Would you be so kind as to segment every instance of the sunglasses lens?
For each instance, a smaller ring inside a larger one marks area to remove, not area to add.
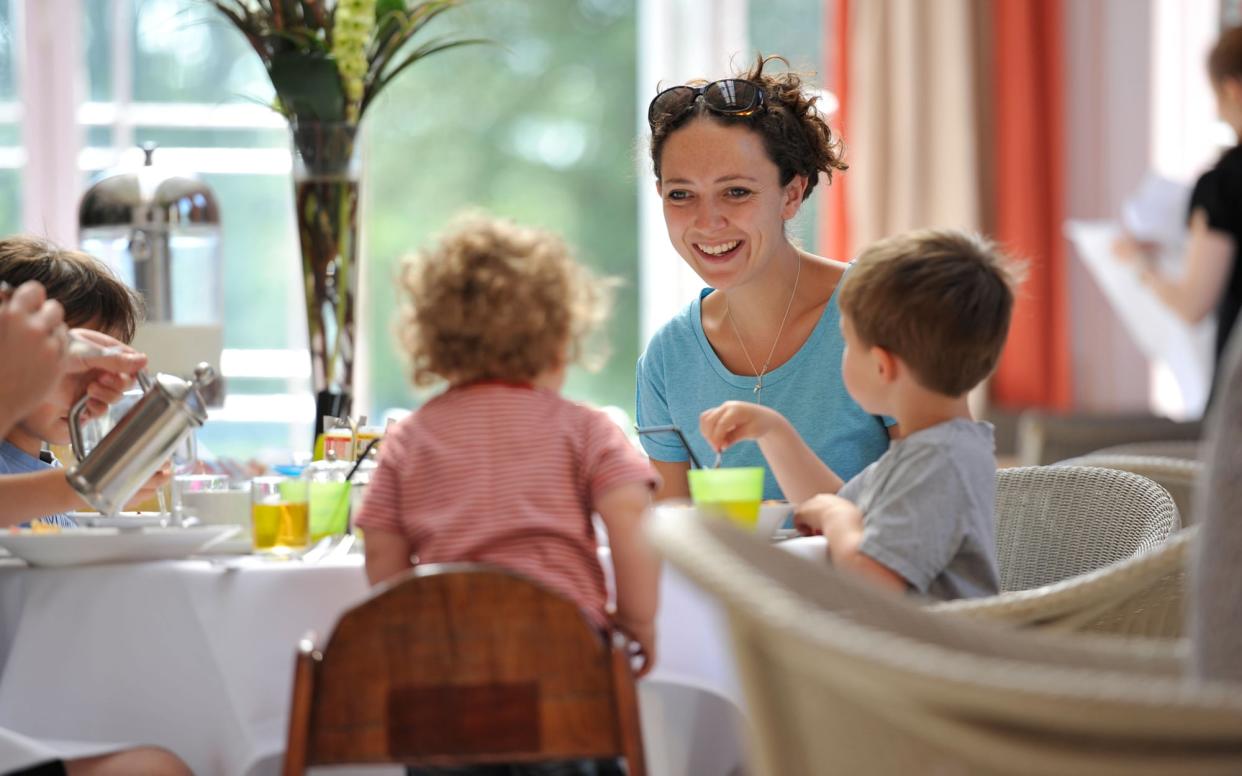
[[[656,95],[649,107],[648,115],[649,123],[654,124],[657,120],[682,114],[696,98],[697,94],[696,90],[687,86],[677,86],[665,90]]]
[[[710,108],[719,112],[729,114],[746,114],[758,107],[760,100],[760,91],[756,85],[748,81],[737,79],[727,79],[711,83],[706,90],[704,96]]]

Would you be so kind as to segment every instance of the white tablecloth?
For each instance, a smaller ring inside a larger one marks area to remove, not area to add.
[[[194,560],[55,569],[0,564],[0,726],[35,738],[154,744],[176,751],[201,776],[275,773],[284,744],[296,641],[310,629],[326,637],[341,612],[368,594],[360,555],[318,564],[231,559],[228,563]],[[691,738],[693,723],[671,709],[700,708],[714,696],[737,702],[740,696],[720,610],[700,591],[668,567],[661,585],[657,667],[640,692],[652,773],[683,773],[703,756],[722,757]],[[739,738],[717,730],[704,737],[727,749]],[[706,690],[693,700],[669,691],[669,683]],[[704,714],[718,720],[730,717],[729,703],[720,703]]]

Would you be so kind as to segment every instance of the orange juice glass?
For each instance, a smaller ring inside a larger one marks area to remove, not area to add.
[[[256,552],[284,555],[297,554],[309,545],[309,511],[308,484],[306,479],[272,476],[255,478],[251,484],[251,515],[253,547]]]

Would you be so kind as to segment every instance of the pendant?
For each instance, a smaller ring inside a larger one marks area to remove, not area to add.
[[[762,375],[760,375],[752,391],[754,394],[756,403],[761,403],[761,393],[763,386],[762,379]]]

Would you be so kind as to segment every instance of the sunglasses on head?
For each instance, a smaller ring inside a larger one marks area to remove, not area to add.
[[[765,94],[762,88],[750,81],[742,79],[724,79],[698,86],[682,85],[669,88],[658,93],[649,105],[648,116],[649,125],[654,126],[658,119],[678,116],[690,109],[700,97],[708,109],[719,115],[744,117],[752,115],[765,105]]]

